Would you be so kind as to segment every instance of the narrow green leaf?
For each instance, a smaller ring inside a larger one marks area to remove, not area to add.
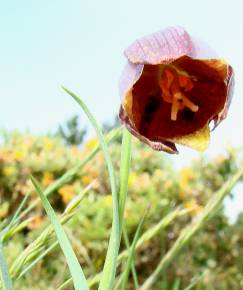
[[[183,289],[185,290],[189,290],[193,289],[193,288],[204,276],[206,272],[207,271],[203,271],[199,276],[193,278],[191,283],[185,288]]]
[[[131,247],[130,246],[128,257],[125,272],[122,281],[121,290],[126,290],[128,281],[128,279],[131,267],[134,256],[136,244],[138,240],[145,218],[147,211],[142,218],[139,224],[135,233],[135,234]]]
[[[120,230],[122,229],[123,219],[124,212],[127,195],[128,187],[128,181],[130,168],[131,158],[131,135],[129,131],[125,128],[123,130],[122,147],[121,152],[120,173],[120,180],[119,201],[119,210],[120,226]],[[122,233],[121,231],[120,236]]]
[[[72,278],[69,278],[69,279],[65,281],[62,285],[61,285],[55,290],[59,290],[68,289],[66,287],[70,285],[72,281]]]
[[[139,290],[139,287],[137,275],[135,267],[135,265],[134,261],[132,261],[131,268],[133,278],[134,286],[134,290]],[[123,236],[125,243],[127,249],[129,250],[130,246],[130,243],[128,237],[126,225],[125,223],[123,226]]]
[[[5,260],[3,249],[2,243],[0,241],[0,268],[1,278],[4,289],[5,290],[12,290],[13,288],[11,277],[10,277],[8,268],[7,264]]]
[[[43,254],[49,241],[51,241],[54,236],[54,230],[52,225],[50,225],[44,229],[37,238],[28,245],[24,250],[15,260],[12,264],[10,268],[10,273],[11,277],[15,278],[19,278],[21,273],[26,269],[30,263],[33,265],[32,262],[36,261],[39,256]],[[75,216],[79,209],[78,208],[82,200],[89,190],[92,185],[92,183],[86,187],[77,195],[70,201],[60,218],[60,223],[63,225],[67,223],[71,219]]]
[[[59,244],[57,240],[56,242],[55,242],[51,245],[44,251],[43,250],[39,256],[38,254],[38,257],[31,262],[23,271],[19,274],[18,279],[25,275],[25,274],[41,260]]]
[[[113,202],[112,203],[113,213],[112,228],[106,257],[102,275],[101,280],[99,286],[99,290],[112,290],[115,277],[117,263],[117,259],[119,250],[120,242],[120,224],[119,217],[118,196],[116,187],[116,183],[114,171],[110,156],[108,150],[102,131],[94,117],[84,102],[77,95],[65,88],[63,88],[81,107],[87,116],[95,130],[104,154],[108,170],[110,181],[111,186],[112,198]]]
[[[26,203],[29,196],[29,194],[26,194],[25,196],[18,207],[10,222],[9,223],[4,229],[1,233],[1,238],[0,238],[3,242],[10,231],[12,227],[16,224],[17,224],[17,220],[22,210]]]
[[[47,198],[42,191],[41,187],[40,186],[36,180],[31,175],[31,180],[40,198],[48,216],[52,224],[58,239],[61,248],[66,258],[67,263],[72,277],[75,289],[76,290],[88,290],[89,288],[83,272],[76,256],[61,224],[49,202]]]
[[[12,225],[15,224],[16,220],[20,214],[27,201],[28,197],[29,199],[30,194],[29,193],[25,195],[25,196],[18,207],[14,215],[9,224],[9,228],[11,228]]]
[[[183,213],[186,213],[186,211],[179,210],[179,208],[177,208],[170,213],[169,213],[164,217],[162,218],[160,222],[156,224],[145,232],[142,235],[139,239],[136,245],[136,249],[137,249],[143,245],[143,244],[151,239],[155,236],[164,228],[165,228],[180,215]],[[118,260],[119,261],[123,259],[128,256],[128,250],[125,250],[119,255]]]
[[[175,283],[174,281],[173,289],[171,290],[179,290],[180,284],[180,279],[176,279]]]

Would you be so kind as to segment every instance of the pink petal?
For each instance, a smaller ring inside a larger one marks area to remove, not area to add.
[[[191,55],[193,50],[193,46],[189,35],[183,28],[179,27],[170,27],[137,40],[133,43],[125,50],[125,54],[128,59],[131,63],[138,64],[152,64],[167,63],[172,61],[184,55]]]
[[[197,38],[193,36],[191,36],[191,39],[193,48],[192,53],[190,56],[195,59],[217,59],[219,58],[216,52],[206,43],[200,39]]]

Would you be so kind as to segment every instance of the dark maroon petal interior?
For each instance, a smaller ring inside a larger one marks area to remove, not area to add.
[[[159,65],[145,65],[143,73],[138,81],[133,88],[133,104],[132,109],[133,121],[139,133],[149,139],[154,140],[176,138],[191,134],[205,126],[209,121],[223,109],[226,101],[227,89],[226,83],[216,69],[210,67],[202,61],[192,59],[188,57],[183,57],[173,62],[178,68],[186,71],[197,79],[194,83],[194,87],[187,93],[187,97],[195,104],[199,106],[198,112],[194,113],[188,109],[184,109],[178,112],[177,121],[171,121],[171,104],[163,101],[162,94],[158,81],[158,75]]]
[[[177,149],[174,143],[164,140],[157,140],[159,141],[154,140],[150,140],[144,136],[143,136],[139,133],[134,125],[127,115],[122,105],[120,108],[119,115],[119,117],[122,122],[131,133],[141,141],[148,145],[153,149],[157,151],[164,151],[171,154],[175,154],[178,153]]]

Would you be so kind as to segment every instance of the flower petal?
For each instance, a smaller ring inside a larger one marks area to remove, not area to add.
[[[205,126],[199,130],[193,133],[179,138],[175,138],[169,141],[175,142],[175,143],[187,146],[201,152],[205,150],[206,150],[209,145],[210,139],[210,130],[207,124],[206,126]]]
[[[121,97],[121,98],[125,97],[129,90],[130,90],[140,77],[142,73],[143,69],[144,66],[140,64],[135,64],[128,62],[124,68],[121,75],[119,82],[119,93]]]
[[[191,57],[197,59],[217,59],[219,58],[216,52],[206,43],[200,39],[199,38],[190,36],[191,38],[193,48],[192,52]]]
[[[213,131],[219,124],[219,123],[223,121],[227,116],[228,110],[232,100],[234,89],[234,85],[235,83],[234,78],[234,74],[233,69],[229,64],[228,69],[228,74],[226,80],[227,92],[226,101],[223,109],[218,115],[214,117],[213,122],[214,120],[214,124]]]
[[[177,148],[176,147],[174,143],[167,141],[153,141],[143,136],[138,132],[136,128],[127,115],[122,105],[121,105],[119,114],[119,118],[129,131],[141,141],[145,143],[151,147],[153,149],[157,151],[164,151],[171,154],[178,154]]]
[[[137,40],[130,45],[125,51],[125,55],[131,63],[138,64],[151,64],[168,63],[184,55],[191,55],[193,50],[193,46],[189,35],[183,28],[179,27],[170,27]]]

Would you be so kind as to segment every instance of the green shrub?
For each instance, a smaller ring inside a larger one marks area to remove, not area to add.
[[[172,162],[164,154],[152,151],[134,139],[131,171],[129,177],[129,190],[125,216],[129,239],[132,240],[138,224],[145,210],[149,205],[150,209],[145,221],[144,230],[148,229],[159,222],[162,218],[177,207],[188,209],[188,214],[179,217],[167,228],[141,246],[136,255],[136,266],[139,282],[142,283],[154,269],[162,257],[172,245],[183,228],[200,214],[210,196],[222,186],[224,182],[236,172],[239,164],[238,152],[232,149],[225,154],[212,159],[208,159],[204,157],[192,162],[191,166],[179,170],[175,170]],[[88,154],[98,142],[95,138],[88,141],[81,149],[75,146],[66,147],[59,138],[47,136],[36,137],[29,134],[14,133],[7,136],[0,149],[0,215],[3,221],[14,213],[23,196],[30,192],[29,205],[36,199],[36,194],[29,180],[30,174],[34,175],[45,188]],[[242,263],[243,249],[242,216],[234,225],[230,225],[222,208],[208,225],[194,237],[193,241],[163,274],[154,287],[158,290],[172,289],[178,280],[182,289],[191,283],[191,278],[204,274],[193,289],[240,289],[243,282],[243,267]],[[59,188],[50,198],[53,207],[61,214],[68,202],[91,182],[95,179],[94,185],[82,202],[80,210],[69,222],[67,232],[87,276],[93,276],[102,269],[112,220],[111,213],[112,200],[103,154],[99,153],[66,184]],[[15,283],[16,289],[55,289],[69,277],[65,259],[57,247]],[[48,223],[42,207],[39,203],[28,215],[34,218],[18,233],[13,236],[6,246],[7,260],[10,266],[29,243],[38,237]],[[115,143],[110,146],[110,151],[116,172],[118,172],[120,159],[120,143]],[[51,239],[46,242],[43,252],[55,240]],[[123,240],[121,250],[126,249]]]

